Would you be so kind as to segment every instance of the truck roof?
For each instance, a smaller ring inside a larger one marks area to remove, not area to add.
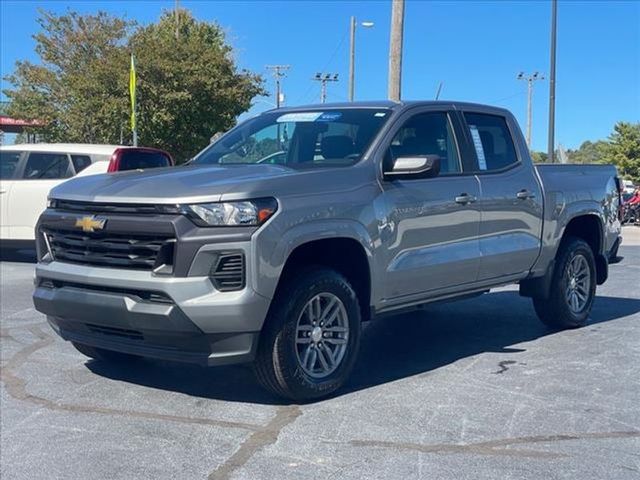
[[[397,102],[388,100],[381,100],[379,101],[363,101],[315,104],[286,107],[281,107],[278,111],[287,112],[291,112],[324,109],[372,108],[373,109],[400,109],[423,106],[441,106],[449,108],[472,109],[504,113],[509,111],[501,107],[469,102],[440,100],[442,101],[418,100],[401,101]]]

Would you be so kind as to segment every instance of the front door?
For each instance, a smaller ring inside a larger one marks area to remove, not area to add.
[[[385,301],[406,300],[410,297],[475,282],[477,276],[479,261],[478,235],[480,218],[477,202],[480,192],[478,179],[472,175],[464,175],[457,139],[461,131],[456,117],[448,112],[427,110],[409,116],[394,135],[385,157],[385,168],[389,168],[396,158],[423,155],[439,155],[441,163],[441,172],[436,178],[419,178],[387,179],[382,182],[387,208],[385,247],[386,256]]]

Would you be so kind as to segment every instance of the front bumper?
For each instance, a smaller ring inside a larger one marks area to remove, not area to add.
[[[159,277],[150,272],[93,267],[54,261],[36,266],[36,286],[33,298],[36,309],[45,314],[52,327],[63,339],[101,348],[155,358],[196,363],[210,366],[251,361],[254,357],[259,333],[267,313],[270,301],[249,287],[233,292],[217,292],[207,276],[179,277]]]

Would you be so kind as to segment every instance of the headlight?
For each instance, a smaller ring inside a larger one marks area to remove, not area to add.
[[[257,226],[263,223],[275,213],[277,209],[277,201],[273,198],[257,199],[244,201],[207,203],[184,205],[185,212],[198,226]]]

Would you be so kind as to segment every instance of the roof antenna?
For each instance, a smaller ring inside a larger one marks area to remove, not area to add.
[[[435,97],[435,100],[438,100],[443,86],[443,81],[440,81],[439,83]]]

